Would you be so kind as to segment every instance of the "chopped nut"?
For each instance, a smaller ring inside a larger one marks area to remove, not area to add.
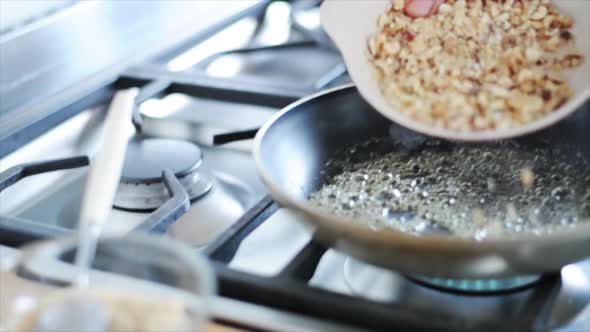
[[[369,38],[368,44],[368,48],[370,55],[374,56],[378,56],[377,44],[376,39],[379,37],[375,36],[371,38]]]
[[[402,11],[404,9],[405,5],[405,0],[393,0],[392,6],[393,10],[398,11]]]
[[[571,17],[567,16],[560,16],[559,20],[559,24],[560,22],[562,28],[571,28],[573,25],[573,20]]]
[[[515,26],[521,24],[522,20],[520,16],[511,16],[510,19],[510,23]]]
[[[451,5],[447,4],[448,3],[442,3],[438,9],[438,12],[443,14],[447,14],[451,12],[453,10]]]
[[[548,11],[546,7],[545,6],[541,6],[531,15],[530,19],[536,21],[544,19],[547,15]]]
[[[534,113],[540,111],[542,108],[544,103],[542,98],[536,96],[532,96],[520,93],[521,92],[516,92],[511,95],[508,99],[508,104],[514,108],[523,111],[520,113]]]
[[[400,43],[397,41],[392,41],[394,42],[385,43],[384,46],[384,50],[389,56],[394,55],[395,55],[400,51],[401,47]]]
[[[389,19],[387,14],[382,14],[379,18],[378,25],[380,28],[384,28],[389,22]]]
[[[567,31],[563,31],[560,33],[560,37],[565,40],[568,41],[572,39],[573,38],[571,33],[570,32],[566,30]]]
[[[474,208],[471,213],[472,213],[472,221],[478,225],[485,225],[486,223],[487,218],[484,210],[483,210],[479,208]]]
[[[489,88],[489,90],[493,95],[501,97],[506,97],[510,95],[510,91],[509,90],[497,85],[491,85]]]
[[[561,42],[559,37],[558,36],[554,36],[544,43],[544,49],[549,52],[553,52],[557,51],[558,48],[560,43]]]
[[[512,203],[508,203],[506,207],[507,211],[507,215],[508,219],[513,220],[519,219],[518,218],[518,212],[514,204]]]
[[[520,177],[522,185],[525,190],[527,190],[531,188],[533,184],[535,176],[531,168],[527,167],[520,169]]]
[[[534,75],[532,71],[528,69],[524,69],[518,73],[517,81],[522,84],[523,83],[527,82],[526,81],[534,79]]]
[[[496,19],[497,21],[502,22],[509,22],[510,18],[510,13],[506,12],[502,14],[497,16]]]
[[[392,0],[390,9],[378,19],[378,33],[368,40],[368,52],[383,94],[392,106],[421,123],[452,130],[473,131],[515,127],[536,120],[559,107],[572,96],[573,92],[561,73],[562,70],[579,66],[585,60],[582,55],[574,51],[574,40],[569,30],[574,23],[571,17],[561,15],[549,0],[536,0],[518,1],[448,0],[440,6],[436,15],[427,18],[413,19],[403,14],[404,0]],[[561,51],[565,46],[569,47],[565,53]],[[495,190],[493,182],[490,189]]]
[[[566,56],[565,56],[561,62],[562,66],[565,68],[571,68],[576,67],[582,64],[583,60],[583,56],[580,54],[570,54]]]
[[[526,49],[525,54],[528,60],[532,62],[536,62],[537,61],[541,58],[543,54],[542,50],[539,49],[534,47],[530,47]]]

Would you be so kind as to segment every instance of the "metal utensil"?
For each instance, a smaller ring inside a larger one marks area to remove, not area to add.
[[[539,237],[529,234],[520,234],[505,238],[496,237],[479,241],[447,235],[443,232],[425,231],[419,237],[393,230],[372,230],[367,225],[368,221],[337,216],[307,202],[308,195],[320,188],[327,175],[321,172],[329,159],[337,156],[343,148],[356,145],[377,137],[388,137],[391,131],[404,131],[403,127],[392,125],[365,101],[354,86],[350,85],[320,93],[290,105],[278,114],[261,129],[256,138],[254,155],[260,175],[275,199],[300,213],[305,220],[316,227],[319,240],[350,255],[374,264],[411,274],[445,278],[491,278],[527,275],[558,271],[561,267],[590,255],[590,221],[582,221],[574,227]],[[527,141],[546,141],[570,146],[586,157],[590,157],[590,104],[558,125],[548,129],[522,138]],[[412,135],[396,135],[396,140],[413,139]]]
[[[76,258],[76,264],[83,270],[89,266],[95,250],[96,240],[99,235],[102,226],[110,213],[124,162],[127,145],[130,135],[131,119],[135,103],[135,99],[139,90],[135,88],[117,92],[112,102],[105,123],[104,136],[102,144],[90,169],[89,174],[82,201],[80,214],[79,237],[81,243]],[[81,273],[79,283],[82,287],[88,282],[86,273]],[[81,245],[86,241],[90,245]]]
[[[96,249],[96,245],[102,226],[106,221],[112,207],[122,168],[130,131],[132,111],[133,111],[138,90],[137,88],[117,92],[112,102],[105,123],[104,136],[102,144],[90,169],[81,207],[79,231],[79,243],[76,260],[79,272],[76,284],[82,289],[88,287],[89,279],[88,272]],[[93,299],[83,291],[73,292],[68,298],[53,304],[41,312],[35,330],[45,332],[75,330],[92,332],[107,331],[112,314],[107,306]]]

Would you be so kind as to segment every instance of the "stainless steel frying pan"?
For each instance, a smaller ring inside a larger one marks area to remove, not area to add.
[[[350,85],[323,92],[292,104],[279,113],[260,130],[256,138],[254,153],[260,175],[275,199],[284,205],[300,213],[305,221],[315,226],[318,238],[326,244],[362,260],[409,274],[446,278],[493,278],[529,275],[557,271],[565,265],[590,256],[590,220],[582,221],[577,227],[540,237],[526,234],[501,238],[493,238],[481,241],[442,235],[415,236],[392,230],[375,231],[365,226],[366,222],[332,215],[328,211],[312,206],[307,200],[308,195],[319,188],[327,177],[321,172],[326,162],[337,155],[343,148],[361,143],[375,137],[383,137],[404,129],[397,127],[377,112],[362,99],[354,86]],[[590,106],[588,103],[575,114],[554,127],[517,139],[519,143],[533,145],[550,142],[556,146],[568,146],[590,158]]]

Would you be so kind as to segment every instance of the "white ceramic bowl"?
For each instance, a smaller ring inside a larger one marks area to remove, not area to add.
[[[578,109],[590,96],[590,0],[553,0],[553,2],[562,13],[572,16],[575,21],[572,31],[578,48],[586,56],[583,65],[565,73],[566,78],[574,90],[574,96],[557,110],[538,120],[522,126],[506,130],[492,130],[472,132],[458,132],[446,129],[434,128],[420,123],[412,119],[390,106],[380,91],[372,66],[368,61],[367,44],[368,38],[376,32],[378,17],[389,8],[391,0],[325,0],[321,9],[321,19],[323,27],[342,53],[348,71],[363,98],[382,114],[397,123],[412,130],[429,135],[453,140],[470,141],[481,141],[502,139],[519,136],[545,128],[559,121]]]

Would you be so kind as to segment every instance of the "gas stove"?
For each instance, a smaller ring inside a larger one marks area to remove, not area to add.
[[[155,30],[149,22],[161,22],[161,44],[145,36],[137,36],[134,43],[105,38],[104,31],[82,31],[109,40],[117,55],[96,52],[107,59],[83,62],[88,53],[72,50],[72,62],[57,61],[52,54],[36,63],[37,69],[25,68],[21,60],[7,57],[14,71],[2,77],[0,140],[0,245],[16,247],[37,239],[67,235],[75,231],[85,179],[101,136],[105,108],[117,88],[140,87],[132,135],[116,199],[104,232],[118,235],[137,230],[161,234],[186,243],[207,255],[217,271],[220,297],[213,304],[214,319],[228,324],[258,330],[471,330],[532,330],[587,331],[590,327],[590,260],[564,267],[560,273],[542,276],[513,287],[504,287],[497,281],[442,280],[437,283],[418,280],[352,259],[319,243],[314,236],[314,230],[299,221],[302,217],[274,202],[258,178],[251,154],[253,133],[278,110],[300,98],[349,81],[342,60],[319,26],[318,1],[236,1],[215,5],[208,1],[180,2],[158,14],[163,7],[146,3],[133,27],[123,24],[122,12],[134,10],[128,5],[69,3],[47,17],[0,33],[0,47],[23,45],[31,38],[54,38],[49,29],[65,28],[83,18],[112,17],[110,28],[119,37],[137,34],[138,29]],[[194,11],[193,21],[180,13]],[[181,15],[184,19],[170,20],[171,14]],[[18,75],[17,68],[29,75]]]

